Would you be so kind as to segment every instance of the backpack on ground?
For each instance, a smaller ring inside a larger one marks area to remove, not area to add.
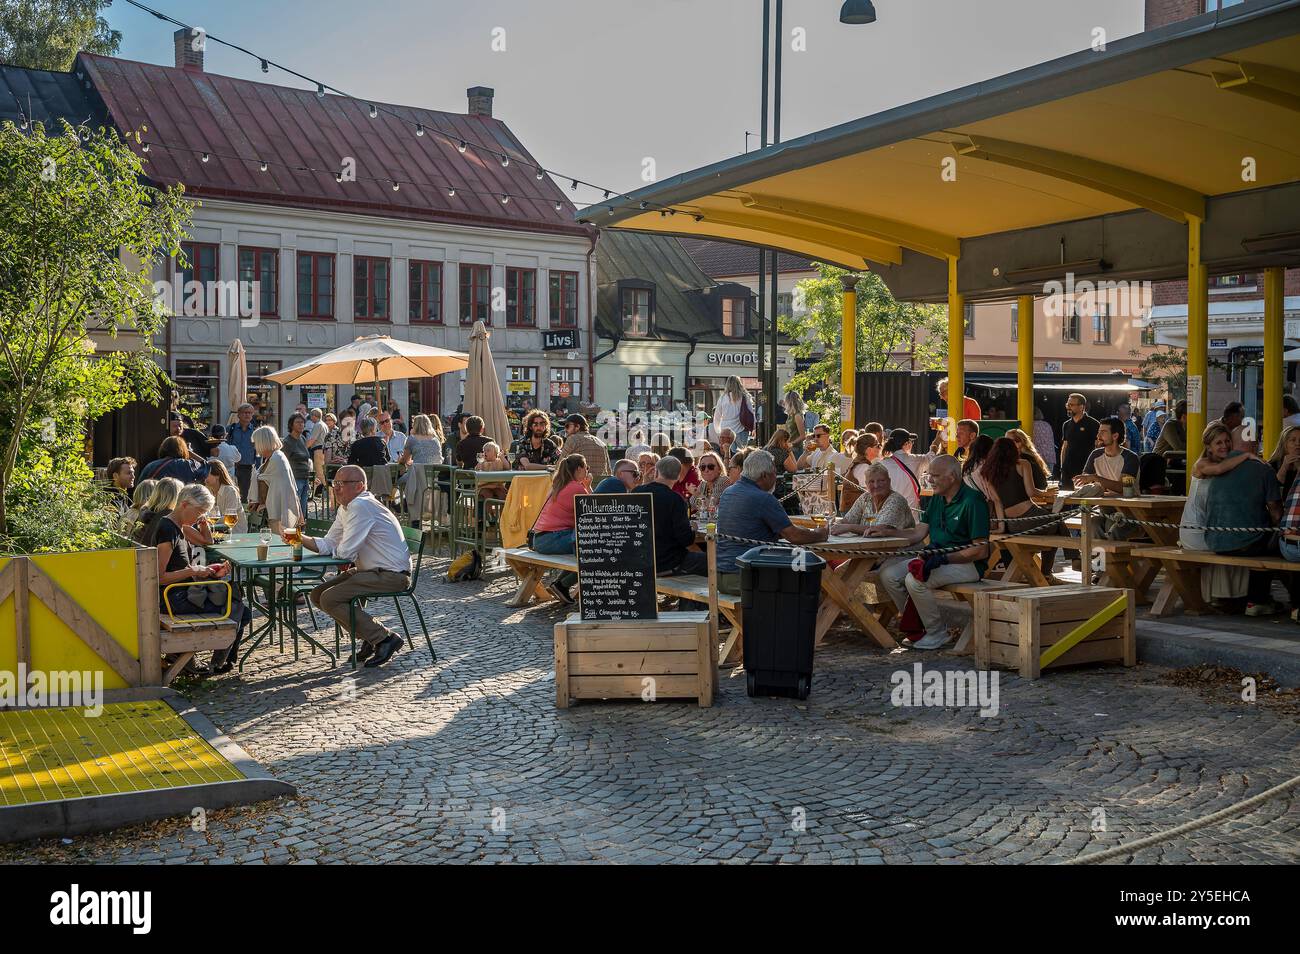
[[[481,579],[483,569],[483,559],[481,553],[475,549],[461,555],[452,561],[447,572],[448,580],[452,582],[461,582]]]

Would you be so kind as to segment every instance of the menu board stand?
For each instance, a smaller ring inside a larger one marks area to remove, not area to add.
[[[578,567],[581,620],[588,621],[629,620],[654,620],[658,618],[656,597],[653,496],[646,493],[582,495],[575,498],[576,552]]]

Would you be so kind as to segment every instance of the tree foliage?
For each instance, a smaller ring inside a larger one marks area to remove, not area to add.
[[[69,71],[78,52],[83,50],[104,55],[115,55],[120,47],[121,32],[111,29],[100,13],[112,0],[0,0],[0,62],[28,68],[55,71]]]
[[[24,133],[8,122],[0,126],[0,549],[25,550],[79,547],[94,542],[94,493],[85,456],[86,427],[92,420],[137,398],[157,399],[162,378],[150,339],[167,318],[154,305],[150,265],[159,254],[175,254],[191,211],[180,186],[161,191],[144,184],[142,163],[114,131],[75,129],[65,123],[57,134],[48,134],[39,123]],[[51,509],[63,506],[63,517],[53,520]]]
[[[841,279],[853,273],[858,277],[856,326],[857,330],[856,371],[927,370],[944,368],[947,357],[947,311],[941,306],[898,302],[877,273],[854,273],[830,265],[818,264],[819,277],[799,282],[795,293],[796,307],[793,315],[780,317],[779,330],[797,342],[790,351],[798,359],[817,358],[810,367],[794,376],[789,387],[802,393],[821,383],[829,385],[811,396],[809,402],[825,422],[838,422],[842,347],[843,292]]]

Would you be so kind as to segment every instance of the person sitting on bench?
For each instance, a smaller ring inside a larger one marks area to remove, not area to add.
[[[987,569],[989,524],[988,504],[983,495],[962,481],[960,463],[953,456],[941,455],[933,460],[928,468],[935,493],[928,500],[921,520],[914,529],[896,533],[906,541],[900,546],[909,547],[928,539],[937,552],[922,558],[927,575],[924,582],[911,573],[909,560],[885,564],[879,575],[880,583],[893,600],[901,618],[910,596],[925,628],[926,636],[912,644],[913,648],[926,650],[942,648],[950,638],[940,609],[932,591],[954,583],[979,581]]]

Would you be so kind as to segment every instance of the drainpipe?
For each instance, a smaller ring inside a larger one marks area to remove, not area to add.
[[[689,404],[689,389],[690,367],[691,359],[698,344],[698,340],[696,336],[689,336],[690,348],[685,359],[683,391],[683,399]]]
[[[595,338],[594,323],[594,308],[593,291],[595,276],[593,269],[592,257],[595,250],[598,233],[593,233],[590,239],[590,247],[586,257],[588,296],[588,383],[589,405],[595,405],[594,363],[600,359],[594,355]],[[617,348],[617,338],[613,346]]]

